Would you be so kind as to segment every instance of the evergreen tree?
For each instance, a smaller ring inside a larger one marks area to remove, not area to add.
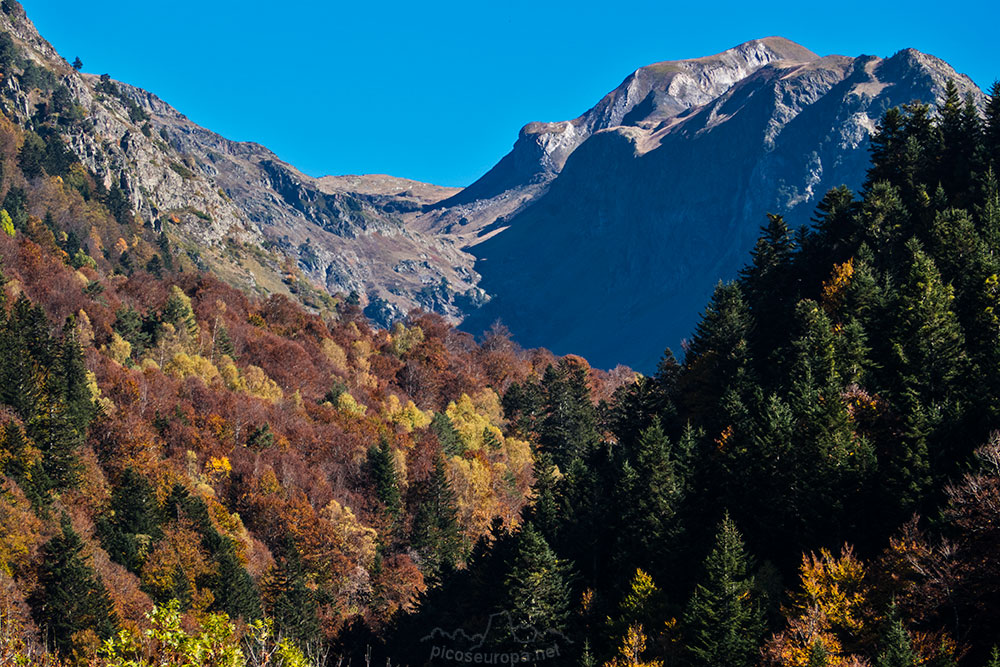
[[[670,453],[670,444],[658,419],[654,419],[653,424],[641,434],[634,456],[634,463],[624,465],[620,481],[619,511],[622,516],[622,529],[618,531],[621,541],[622,554],[627,559],[656,574],[665,571],[664,557],[678,536],[679,528],[675,518],[680,496],[681,485],[677,479]]]
[[[79,451],[83,445],[83,435],[76,430],[61,400],[44,393],[37,403],[35,413],[27,423],[27,432],[32,441],[42,454],[42,466],[54,489],[67,489],[74,487],[78,481],[82,466],[79,457]]]
[[[517,539],[517,544],[504,581],[505,608],[510,614],[512,627],[522,625],[531,627],[540,632],[552,630],[565,631],[569,611],[568,565],[557,557],[541,534],[530,523],[524,525]]]
[[[719,398],[730,394],[738,398],[745,394],[753,383],[749,342],[752,319],[738,283],[719,284],[697,327],[685,360],[685,373],[679,384],[679,394],[693,423],[715,434],[728,425],[731,416],[719,410]]]
[[[108,512],[97,519],[96,524],[102,545],[112,559],[134,572],[140,572],[150,545],[162,536],[161,524],[164,518],[150,481],[130,467],[123,472],[117,485],[113,488]]]
[[[907,243],[909,257],[894,309],[896,320],[890,334],[895,358],[894,363],[902,382],[901,390],[921,396],[925,401],[941,401],[953,393],[957,379],[962,375],[966,362],[964,351],[964,335],[952,308],[954,290],[950,285],[944,284],[935,264],[915,240]]]
[[[101,639],[107,639],[115,632],[117,621],[108,593],[83,555],[83,543],[70,524],[69,520],[64,514],[61,524],[61,534],[55,536],[42,547],[37,593],[32,600],[33,613],[38,624],[61,652],[67,653],[73,648],[72,639],[73,633],[91,628]]]
[[[66,415],[71,424],[81,435],[85,434],[91,420],[97,411],[88,385],[87,370],[84,362],[82,350],[77,339],[73,319],[64,326],[63,336],[58,349],[56,362],[50,379],[51,391],[55,391],[65,406]]]
[[[880,641],[880,652],[875,662],[875,667],[916,667],[921,663],[913,649],[909,635],[898,616],[893,608],[892,618]]]
[[[175,285],[170,288],[170,295],[164,307],[161,321],[173,324],[177,327],[178,331],[185,331],[191,339],[196,339],[198,332],[198,325],[193,312],[190,298],[179,287]]]
[[[393,449],[387,438],[382,438],[378,446],[373,446],[369,449],[367,463],[369,478],[376,496],[381,504],[384,513],[392,524],[399,518],[402,508],[402,501],[393,454]]]
[[[280,635],[288,638],[303,646],[316,639],[320,630],[317,604],[313,593],[306,584],[305,575],[298,549],[290,537],[286,537],[284,542],[276,554],[275,564],[265,578],[263,594],[267,616],[273,619],[276,632]]]
[[[988,163],[992,165],[994,171],[1000,169],[1000,80],[995,80],[991,88],[985,111],[985,151]]]
[[[566,518],[560,511],[555,466],[550,455],[543,451],[538,451],[533,464],[533,470],[535,481],[532,488],[533,501],[525,517],[549,540],[555,540],[561,519]]]
[[[459,434],[455,429],[450,419],[445,412],[436,412],[432,418],[430,428],[437,436],[443,452],[447,456],[458,456],[464,453],[465,447]]]
[[[829,654],[824,644],[817,640],[812,646],[810,652],[807,667],[828,667],[829,663]]]
[[[545,371],[541,384],[544,394],[543,414],[538,429],[538,441],[541,448],[552,456],[554,464],[564,471],[573,460],[584,456],[596,446],[599,440],[597,429],[597,413],[592,401],[587,381],[586,369],[578,362],[564,358],[555,366],[550,365]]]
[[[713,549],[705,560],[703,579],[696,587],[683,618],[688,663],[693,666],[716,667],[723,665],[730,667],[750,667],[756,663],[756,655],[764,629],[761,609],[756,596],[750,561],[744,550],[741,536],[727,513],[721,523]]]
[[[797,277],[794,273],[793,259],[795,246],[790,230],[781,215],[768,214],[768,224],[761,228],[761,234],[751,254],[751,264],[741,271],[741,286],[754,323],[750,338],[754,356],[759,362],[758,374],[765,378],[780,371],[783,356],[779,350],[784,338],[782,329],[783,323],[788,317],[790,305],[797,301]]]
[[[815,216],[811,220],[816,231],[815,241],[802,247],[805,252],[799,263],[805,268],[819,264],[824,272],[827,268],[827,260],[838,263],[848,260],[858,239],[855,218],[859,205],[850,189],[842,185],[827,192],[817,205]],[[818,275],[813,279],[821,279],[826,276]],[[824,257],[820,261],[820,253]]]
[[[233,618],[241,618],[247,621],[252,621],[261,617],[261,607],[260,594],[256,584],[239,559],[233,539],[227,536],[223,536],[218,548],[213,551],[216,569],[207,582],[214,595],[213,609],[224,613]]]
[[[415,507],[411,543],[421,554],[429,566],[425,570],[433,573],[441,566],[450,568],[456,566],[461,558],[462,544],[461,534],[457,516],[456,497],[446,473],[446,465],[443,455],[435,458],[434,467],[428,479],[416,485],[414,492],[414,501]]]
[[[513,382],[504,394],[502,401],[505,417],[511,424],[513,431],[525,439],[535,432],[543,409],[544,397],[541,386],[537,383],[529,382],[522,383]]]

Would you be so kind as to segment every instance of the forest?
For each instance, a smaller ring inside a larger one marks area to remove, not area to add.
[[[0,664],[97,667],[490,664],[818,667],[999,666],[1000,658],[1000,94],[997,84],[982,111],[950,87],[937,107],[914,104],[886,111],[872,139],[869,175],[859,193],[840,187],[823,196],[811,225],[794,230],[771,214],[738,280],[719,284],[680,359],[667,349],[655,375],[592,369],[583,358],[520,348],[499,323],[478,340],[421,311],[385,331],[367,323],[356,295],[337,295],[310,309],[289,294],[251,295],[213,275],[156,220],[135,215],[119,174],[92,174],[74,152],[74,135],[95,130],[59,76],[31,62],[5,33],[0,43],[0,453]],[[137,124],[145,119],[112,82],[101,80],[101,92]],[[305,284],[296,266],[287,266],[286,286]]]

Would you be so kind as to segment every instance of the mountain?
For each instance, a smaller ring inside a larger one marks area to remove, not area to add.
[[[599,368],[624,363],[648,372],[655,366],[665,340],[675,349],[690,334],[699,311],[718,280],[730,278],[754,242],[765,211],[784,214],[794,226],[805,223],[825,190],[838,185],[859,186],[866,168],[868,137],[885,109],[911,101],[936,102],[950,78],[980,105],[984,97],[971,81],[937,58],[908,49],[889,58],[821,56],[779,36],[751,41],[713,56],[652,64],[638,69],[588,111],[572,121],[526,124],[508,155],[467,189],[446,188],[382,175],[308,177],[259,144],[231,141],[197,125],[151,93],[109,78],[75,72],[40,35],[17,3],[9,1],[0,23],[28,58],[52,76],[46,87],[65,86],[84,119],[61,127],[68,146],[106,188],[119,187],[136,219],[171,238],[195,268],[209,269],[234,286],[261,294],[286,293],[318,311],[353,293],[372,321],[385,326],[416,308],[437,312],[476,335],[501,319],[522,344],[583,354]],[[3,83],[11,117],[26,127],[34,123],[41,92],[12,79]]]
[[[80,122],[67,122],[60,128],[67,146],[106,187],[119,186],[142,223],[164,232],[181,246],[197,267],[210,269],[231,283],[258,293],[289,293],[313,308],[322,308],[328,294],[357,294],[373,319],[384,323],[418,307],[457,319],[462,313],[455,300],[467,309],[482,301],[472,269],[473,258],[460,250],[448,235],[424,233],[404,223],[405,215],[453,195],[458,191],[385,176],[311,178],[258,144],[231,141],[197,125],[152,93],[111,79],[77,72],[41,37],[17,1],[9,1],[0,15],[0,29],[11,36],[19,56],[43,74],[34,90],[15,77],[2,83],[10,117],[26,128],[38,121],[37,102],[55,87],[65,87],[77,109]]]
[[[512,151],[477,183],[436,205],[440,217],[472,207],[503,209],[511,199],[528,198],[516,211],[478,230],[484,240],[471,242],[481,287],[492,299],[466,319],[462,327],[477,332],[499,317],[523,343],[579,353],[599,367],[623,363],[647,371],[654,368],[665,340],[675,349],[690,335],[700,309],[718,280],[731,278],[753,244],[767,212],[783,214],[793,226],[807,223],[819,198],[832,186],[860,186],[868,160],[868,139],[885,109],[913,101],[936,102],[950,78],[980,106],[984,98],[973,82],[936,58],[908,48],[889,58],[819,56],[787,40],[773,37],[750,42],[708,58],[660,63],[640,68],[589,111],[571,122],[526,125]]]

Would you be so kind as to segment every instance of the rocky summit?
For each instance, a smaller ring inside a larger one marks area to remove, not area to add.
[[[792,225],[807,224],[819,198],[832,186],[861,186],[867,165],[869,138],[885,109],[917,100],[934,104],[949,79],[981,105],[984,98],[973,82],[936,58],[908,48],[888,58],[819,56],[785,39],[772,37],[747,43],[712,57],[655,64],[639,69],[589,111],[571,122],[526,125],[511,153],[478,182],[437,206],[456,210],[510,206],[509,200],[528,199],[523,205],[479,230],[483,240],[470,246],[489,302],[467,317],[463,327],[475,332],[499,317],[523,343],[583,354],[599,367],[622,363],[647,371],[655,367],[665,340],[679,353],[717,281],[734,277],[766,220],[764,212],[783,214]]]
[[[198,265],[243,288],[262,293],[284,292],[319,310],[335,295],[355,295],[371,319],[385,325],[416,308],[437,312],[477,334],[499,318],[522,344],[581,354],[601,368],[623,363],[648,372],[654,367],[666,340],[678,351],[717,281],[734,277],[768,212],[783,214],[794,225],[805,224],[825,190],[843,184],[857,188],[865,174],[869,137],[885,109],[912,101],[936,102],[950,78],[980,106],[984,98],[973,82],[933,56],[907,49],[887,58],[820,56],[784,38],[772,37],[751,41],[713,56],[652,64],[635,71],[586,113],[571,121],[526,124],[508,155],[467,189],[445,188],[382,175],[309,177],[258,144],[231,141],[197,125],[151,93],[110,79],[74,71],[40,35],[16,2],[7,2],[0,24],[27,57],[66,87],[87,121],[66,127],[67,146],[106,187],[120,187],[137,218],[168,235]],[[2,82],[10,118],[30,126],[36,95],[13,79]]]

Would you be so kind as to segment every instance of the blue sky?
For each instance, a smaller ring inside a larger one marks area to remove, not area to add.
[[[822,55],[888,55],[908,46],[942,57],[986,89],[1000,73],[996,32],[1000,11],[990,2],[729,2],[597,2],[586,0],[571,2],[381,1],[353,2],[226,0],[139,2],[132,0],[21,0],[42,34],[70,61],[80,55],[86,72],[103,73],[154,92],[198,123],[233,139],[257,141],[309,174],[386,173],[447,185],[468,185],[508,151],[523,123],[571,119],[587,109],[637,67],[657,61],[709,55],[748,40],[769,35],[785,36]]]

